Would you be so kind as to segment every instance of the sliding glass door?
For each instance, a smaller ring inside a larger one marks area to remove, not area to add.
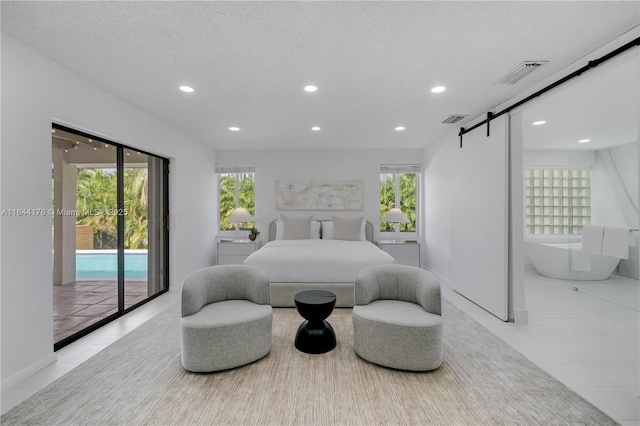
[[[65,127],[54,124],[52,130],[52,207],[54,318],[54,346],[56,350],[77,339],[168,290],[168,160]]]

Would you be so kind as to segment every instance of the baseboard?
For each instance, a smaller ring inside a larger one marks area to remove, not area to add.
[[[441,286],[442,284],[445,285],[450,286],[450,279],[445,277],[437,272],[426,267],[422,266],[422,268],[431,272],[437,276],[439,281],[440,281]]]
[[[15,374],[8,378],[2,381],[0,385],[0,390],[4,391],[13,387],[20,382],[35,373],[49,365],[57,361],[57,353],[52,353]]]
[[[513,311],[513,322],[516,323],[528,323],[528,310],[526,309],[518,309]]]

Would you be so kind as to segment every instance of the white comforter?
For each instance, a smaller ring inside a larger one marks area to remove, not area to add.
[[[258,267],[266,271],[271,282],[353,282],[358,273],[366,266],[380,264],[391,264],[396,263],[394,258],[370,242],[363,241],[324,240],[309,239],[305,240],[279,240],[271,241],[248,257],[244,263]]]

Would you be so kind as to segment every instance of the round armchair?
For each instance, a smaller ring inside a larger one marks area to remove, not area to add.
[[[259,268],[247,265],[227,265],[207,267],[191,273],[185,279],[182,291],[181,346],[181,361],[184,368],[193,372],[209,372],[233,368],[258,360],[269,353],[272,340],[272,308],[270,304],[270,295],[269,280],[267,274]]]
[[[441,304],[440,285],[433,273],[416,267],[401,265],[377,265],[364,268],[355,279],[355,305],[353,309],[354,349],[361,358],[379,365],[403,370],[424,371],[436,369],[442,364],[443,356]]]

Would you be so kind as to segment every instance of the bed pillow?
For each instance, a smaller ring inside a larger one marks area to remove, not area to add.
[[[321,222],[316,220],[311,221],[311,225],[310,233],[311,231],[310,238],[313,239],[320,239],[320,234]]]
[[[334,239],[334,228],[333,221],[322,221],[322,238],[327,240]],[[360,241],[367,241],[366,236],[366,230],[365,228],[366,222],[363,218],[360,233]]]
[[[329,240],[334,239],[334,232],[333,221],[322,221],[322,239],[324,239]]]
[[[287,240],[306,239],[311,238],[311,228],[312,216],[296,217],[280,216],[283,224],[283,239]]]
[[[353,219],[343,219],[333,216],[334,239],[340,240],[357,241],[361,241],[361,235],[362,225],[364,221],[362,217]]]
[[[320,234],[321,222],[316,220],[312,220],[310,227],[310,239],[319,239],[321,238]],[[275,240],[283,240],[284,228],[282,219],[276,219],[276,233]]]

